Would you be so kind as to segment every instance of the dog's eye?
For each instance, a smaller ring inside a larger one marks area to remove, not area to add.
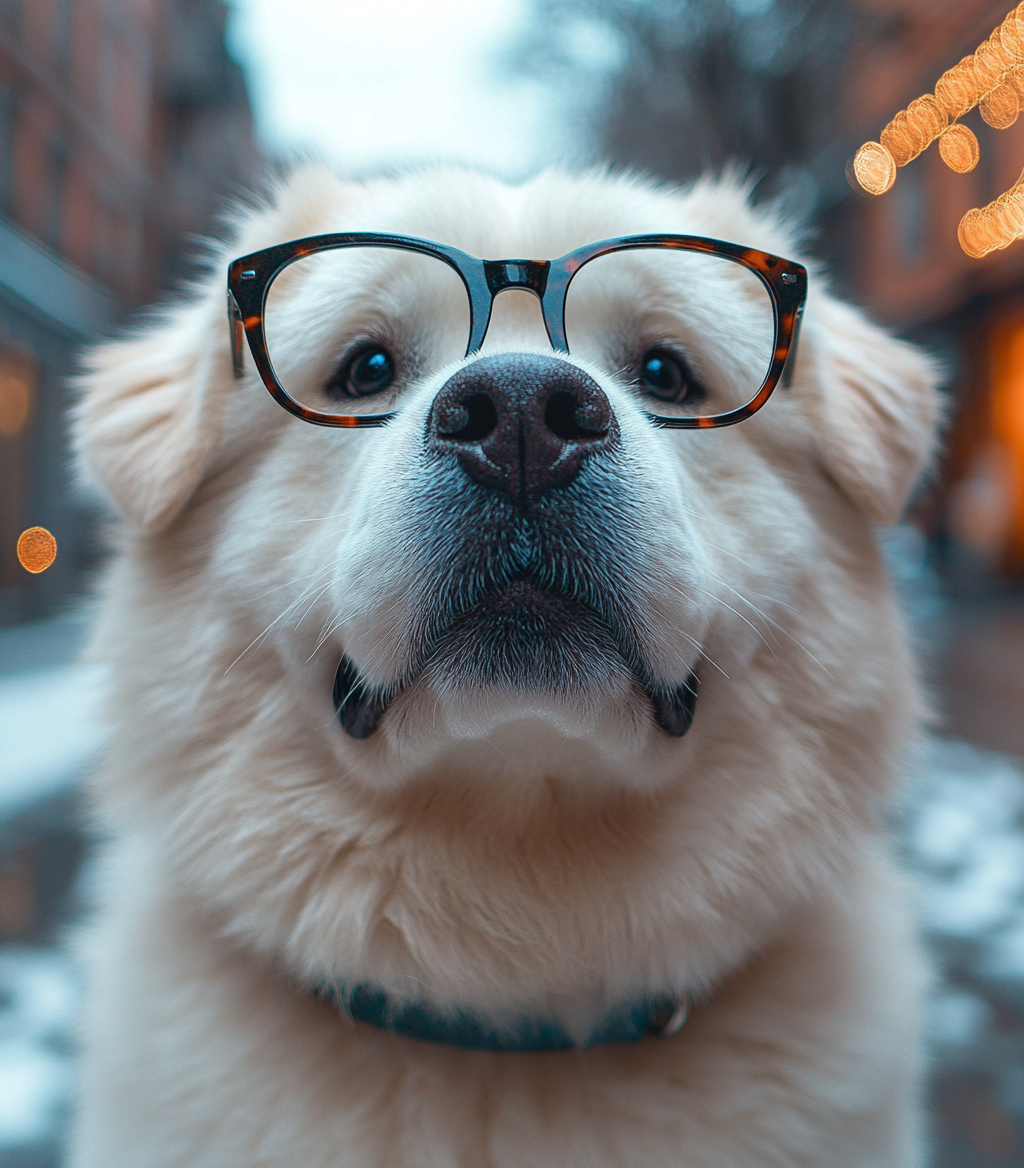
[[[662,401],[680,404],[699,391],[699,385],[685,362],[679,355],[663,349],[651,349],[645,353],[640,363],[639,384],[646,392]]]
[[[395,379],[395,363],[391,354],[382,346],[372,345],[361,348],[347,358],[325,387],[332,396],[362,397],[378,393],[390,387]]]

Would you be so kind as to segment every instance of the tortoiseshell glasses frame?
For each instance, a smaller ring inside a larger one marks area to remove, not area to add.
[[[807,270],[800,264],[748,247],[697,236],[658,234],[618,237],[587,245],[554,260],[483,260],[446,245],[413,237],[376,233],[336,233],[289,241],[233,260],[228,269],[228,310],[235,377],[243,376],[243,334],[263,383],[279,404],[298,418],[321,426],[351,428],[380,426],[395,416],[395,411],[376,414],[328,414],[309,409],[293,399],[278,379],[267,349],[264,320],[267,295],[274,280],[288,265],[318,252],[357,247],[392,248],[432,256],[456,271],[467,291],[470,315],[470,331],[466,357],[482,348],[496,295],[508,289],[523,289],[537,296],[548,337],[555,352],[569,353],[565,329],[565,301],[572,279],[588,262],[611,253],[641,249],[675,249],[719,257],[749,269],[760,281],[770,295],[774,317],[774,349],[770,367],[760,388],[748,403],[724,413],[705,416],[647,415],[656,426],[677,429],[701,429],[728,426],[745,420],[761,409],[778,385],[794,353],[807,291]]]

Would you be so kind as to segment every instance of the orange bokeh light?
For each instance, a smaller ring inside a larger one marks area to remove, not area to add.
[[[31,357],[20,350],[5,348],[0,351],[0,438],[14,439],[22,433],[31,414],[35,387],[35,369]]]
[[[943,162],[951,169],[958,173],[968,173],[976,167],[980,159],[980,148],[976,137],[969,127],[956,123],[948,128],[940,138],[939,149]]]
[[[896,179],[896,163],[889,151],[881,143],[869,142],[861,146],[853,162],[853,171],[860,186],[871,194],[880,195],[891,189]]]
[[[1009,128],[1016,122],[1020,107],[1018,94],[1015,86],[1007,82],[1003,82],[984,98],[979,108],[983,120],[989,125],[998,130]]]
[[[1015,323],[996,338],[996,362],[992,404],[992,437],[1008,458],[1010,478],[1010,496],[1012,508],[1006,567],[1014,572],[1024,566],[1024,323]]]
[[[894,186],[896,169],[912,161],[938,138],[942,161],[957,173],[969,173],[978,163],[980,152],[975,135],[956,120],[979,104],[982,118],[995,129],[1006,129],[1015,123],[1024,104],[1024,4],[1023,0],[978,48],[939,78],[933,94],[924,94],[898,113],[883,130],[878,143],[865,143],[857,153],[849,172],[864,190],[877,196]],[[977,259],[1024,237],[1024,178],[987,207],[968,211],[959,224],[958,237],[964,251]]]
[[[55,561],[57,553],[57,543],[55,537],[45,528],[37,526],[23,531],[17,542],[17,555],[22,567],[30,573],[37,574],[47,570]]]

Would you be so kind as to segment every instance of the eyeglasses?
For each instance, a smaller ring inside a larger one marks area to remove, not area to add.
[[[496,296],[512,289],[536,296],[553,350],[614,365],[615,371],[643,395],[649,419],[658,426],[681,429],[722,427],[745,420],[762,408],[781,380],[795,349],[808,286],[804,266],[754,249],[702,237],[661,234],[626,236],[587,245],[554,260],[483,260],[441,243],[391,234],[341,232],[286,242],[233,260],[228,269],[228,309],[235,377],[243,376],[243,334],[263,383],[281,406],[304,421],[331,427],[377,427],[395,416],[402,386],[427,370],[479,352],[487,334]]]

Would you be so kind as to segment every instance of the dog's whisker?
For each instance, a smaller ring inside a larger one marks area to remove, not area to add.
[[[714,602],[720,604],[731,612],[753,631],[773,656],[777,656],[776,650],[777,646],[772,644],[761,630],[747,617],[721,597],[708,589],[699,589]]]
[[[701,659],[705,661],[716,670],[728,681],[729,675],[708,653],[704,645],[695,638],[683,631],[682,636],[687,641],[697,650]]]
[[[315,571],[303,575],[274,585],[269,588],[265,591],[254,595],[253,600],[262,600],[285,588],[291,587],[304,581],[314,578],[322,576],[325,570],[324,568],[320,568]]]
[[[725,587],[729,588],[739,600],[751,607],[763,621],[789,640],[804,653],[830,678],[834,678],[833,672],[805,645],[788,629],[765,613],[725,581],[716,576],[719,582]],[[790,608],[795,614],[800,610]]]
[[[500,749],[489,735],[484,738],[492,748],[507,761],[512,761],[506,753]]]
[[[307,596],[309,603],[306,608],[293,627],[298,629],[323,595],[332,588],[334,584],[334,580],[330,579],[311,597]]]
[[[731,549],[706,541],[706,546],[724,555],[728,555],[755,574],[757,573],[757,568],[738,553]],[[754,594],[771,603],[787,609],[797,615],[800,611],[796,606],[780,598],[768,594],[755,591]],[[715,580],[726,583],[719,573],[713,572]]]
[[[716,581],[722,587],[728,590],[738,602],[747,606],[755,618],[761,622],[765,636],[771,636],[775,649],[779,648],[778,639],[773,635],[776,630],[781,631],[781,626],[724,579],[718,577]]]
[[[301,518],[284,521],[285,523],[293,525],[344,519],[347,515],[343,512],[336,512],[326,516]]]
[[[311,585],[296,598],[254,638],[248,644],[231,663],[224,672],[224,676],[227,676],[238,662],[252,649],[266,638],[276,625],[287,618],[293,611],[307,599],[315,585]],[[310,573],[306,578],[314,577],[322,578],[326,569],[321,569],[314,573]]]
[[[291,605],[281,613],[255,637],[248,644],[236,657],[225,670],[223,676],[227,676],[238,662],[252,649],[268,636],[274,627],[281,621],[286,618],[292,606]]]

